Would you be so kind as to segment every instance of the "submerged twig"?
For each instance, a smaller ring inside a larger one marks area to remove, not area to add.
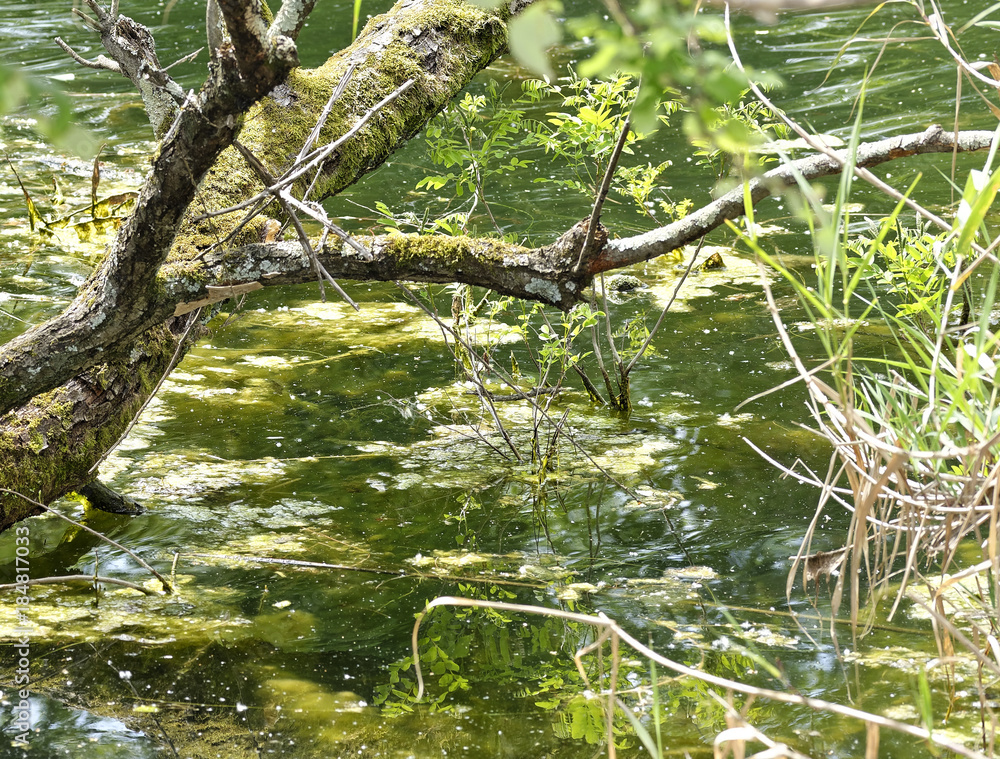
[[[85,582],[91,584],[101,583],[117,585],[139,591],[146,595],[157,595],[157,593],[141,585],[120,579],[96,575],[89,575],[78,574],[30,579],[22,583],[6,584],[0,585],[0,591],[7,590],[12,590],[25,585],[37,585],[58,584],[78,582]]]
[[[18,497],[37,507],[53,514],[59,518],[89,533],[123,551],[134,559],[144,568],[156,577],[162,584],[166,593],[172,594],[173,590],[169,582],[156,570],[134,552],[111,538],[63,514],[57,510],[16,491],[6,488],[0,488],[0,492]]]
[[[662,310],[656,322],[644,341],[633,357],[624,371],[626,376],[630,374],[635,365],[644,354],[665,319],[666,315],[678,296],[681,288],[687,280],[704,245],[707,238],[703,237],[696,248],[688,265],[676,284],[669,300]]]
[[[482,583],[538,589],[546,587],[545,583],[538,582],[534,583],[510,580],[494,577],[468,577],[446,574],[410,571],[402,569],[397,570],[374,567],[368,567],[272,557],[262,557],[222,554],[191,553],[185,556],[198,558],[261,564],[274,564],[305,569],[327,569],[387,575],[398,578],[412,578],[424,580],[439,580],[466,583]]]
[[[131,691],[136,699],[140,701],[144,699],[132,682],[132,675],[131,671],[125,670],[117,670],[111,660],[107,661],[108,666],[117,671],[119,677]],[[171,751],[176,759],[181,759],[170,736],[165,729],[157,715],[156,711],[152,711],[149,716],[157,726],[167,743]]]
[[[477,360],[472,346],[458,334],[457,330],[453,329],[444,323],[440,316],[428,307],[408,289],[398,282],[396,282],[397,287],[401,290],[422,310],[433,319],[445,335],[450,334],[455,342],[467,352],[470,357],[470,363],[477,395],[484,401],[493,419],[498,431],[519,463],[524,462],[521,455],[499,417],[491,395],[487,391],[476,366]],[[508,381],[507,383],[515,392],[519,392],[518,388]]]

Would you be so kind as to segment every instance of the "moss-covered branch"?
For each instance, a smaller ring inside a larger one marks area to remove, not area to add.
[[[371,21],[357,41],[315,71],[296,70],[277,88],[295,51],[245,13],[246,3],[219,0],[235,45],[218,49],[203,93],[183,110],[158,151],[135,213],[123,227],[106,259],[64,313],[0,348],[0,485],[48,502],[91,479],[90,469],[119,437],[153,388],[148,378],[164,371],[175,348],[161,324],[170,319],[180,298],[165,297],[165,283],[173,281],[213,283],[198,257],[212,258],[226,249],[259,241],[261,219],[241,228],[242,213],[200,220],[206,211],[224,210],[260,190],[258,180],[230,146],[240,128],[240,141],[278,175],[295,159],[305,138],[346,71],[355,66],[345,93],[324,125],[320,143],[334,141],[400,83],[411,78],[416,84],[325,161],[318,183],[319,196],[333,195],[382,163],[506,48],[506,10],[485,11],[458,0],[404,0],[388,13]],[[22,501],[0,499],[0,529],[27,515]],[[265,91],[272,96],[242,118],[245,110]]]
[[[124,226],[107,259],[65,314],[0,348],[0,460],[0,485],[47,502],[93,479],[91,468],[120,436],[169,363],[177,342],[166,325],[176,316],[236,294],[269,285],[307,281],[316,275],[298,243],[260,243],[261,218],[246,225],[243,211],[210,216],[260,192],[260,182],[236,151],[221,147],[237,133],[233,107],[204,100],[200,113],[178,119],[179,136],[169,137],[160,150],[134,216]],[[276,177],[292,164],[331,94],[353,67],[344,94],[325,123],[319,143],[332,144],[405,80],[416,82],[324,161],[316,185],[318,196],[334,195],[382,163],[502,51],[507,37],[502,12],[490,13],[456,0],[403,0],[389,13],[373,20],[354,44],[314,71],[298,70],[249,112],[239,140]],[[370,260],[347,248],[321,251],[322,264],[334,275],[342,278],[468,283],[568,308],[594,274],[664,254],[697,238],[744,211],[742,190],[705,207],[677,224],[639,237],[598,244],[586,261],[578,260],[586,226],[579,224],[550,246],[528,249],[494,240],[393,235],[363,240],[373,253]],[[939,129],[865,145],[860,153],[866,166],[921,152],[979,149],[989,143],[993,133],[946,134]],[[795,172],[810,179],[840,172],[839,163],[823,157],[804,159],[753,182],[753,202],[795,181]],[[215,161],[195,191],[186,167],[209,164],[197,135],[209,135]],[[251,57],[269,54],[269,33],[258,23],[245,43]],[[27,515],[23,501],[0,499],[0,529]],[[228,19],[242,12],[236,0],[220,0]],[[241,84],[238,107],[247,108],[253,93]],[[235,77],[236,61],[228,71],[216,70],[215,77]],[[223,121],[210,129],[203,122],[212,114]]]
[[[152,392],[176,348],[175,336],[164,326],[146,332],[143,337],[111,355],[107,363],[92,368],[57,389],[37,396],[19,409],[0,418],[0,487],[18,492],[45,504],[94,479],[91,468],[117,440]],[[0,493],[0,531],[36,512],[33,504],[12,495]]]
[[[362,280],[440,282],[460,282],[480,286],[522,298],[536,300],[565,309],[573,305],[594,275],[654,258],[690,244],[746,211],[743,187],[737,188],[679,221],[641,235],[604,242],[605,231],[588,259],[579,261],[581,224],[551,245],[533,249],[498,240],[440,236],[390,235],[363,239],[374,255],[370,261],[345,248],[324,251],[321,260],[328,271],[336,277]],[[165,309],[177,304],[177,315],[246,290],[231,291],[225,288],[301,283],[315,278],[299,245],[291,243],[253,244],[206,256],[199,268],[185,273],[183,266],[164,273]],[[918,154],[958,151],[963,152],[988,149],[994,136],[990,131],[970,131],[953,134],[934,126],[923,132],[897,136],[859,146],[858,165],[868,167]],[[799,178],[811,180],[840,173],[843,164],[827,156],[817,154],[793,161],[750,181],[750,195],[754,204],[795,184]]]
[[[583,224],[576,226],[552,244],[536,250],[494,239],[394,234],[362,239],[373,256],[363,258],[346,246],[321,251],[319,259],[333,276],[346,279],[382,281],[402,280],[435,283],[461,282],[567,309],[579,300],[582,289],[589,283],[589,278],[577,273],[576,266],[585,231]],[[252,244],[206,257],[202,266],[192,272],[180,268],[166,271],[163,292],[164,301],[178,315],[262,286],[294,284],[316,280],[309,259],[297,242]]]

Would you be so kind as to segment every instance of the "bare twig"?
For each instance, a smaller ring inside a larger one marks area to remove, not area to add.
[[[88,60],[84,58],[79,54],[60,37],[56,37],[54,41],[75,61],[79,64],[86,67],[95,69],[106,70],[121,74],[122,72],[121,66],[115,61],[102,54],[98,55],[94,60]]]
[[[705,4],[714,6],[725,5],[730,5],[733,9],[751,13],[758,19],[771,24],[777,20],[777,14],[781,12],[814,12],[838,9],[861,5],[871,5],[873,0],[705,0]]]
[[[728,700],[712,690],[707,693],[725,709],[728,728],[717,735],[713,741],[716,751],[715,756],[726,756],[728,752],[719,750],[722,745],[734,742],[741,745],[749,740],[761,743],[767,747],[768,751],[755,754],[751,759],[799,759],[811,759],[806,755],[801,753],[782,743],[777,743],[745,720],[745,714],[737,711],[733,706],[731,692]],[[734,756],[743,756],[745,752],[733,750]],[[750,696],[747,706],[744,706],[744,712],[754,697]],[[875,759],[876,754],[870,757]],[[865,759],[870,759],[868,754]]]
[[[137,701],[143,701],[142,697],[132,681],[132,672],[118,669],[109,659],[107,665],[115,670],[121,679],[133,694]],[[170,736],[166,731],[157,714],[156,711],[151,711],[150,716],[159,729],[176,759],[181,759]]]
[[[321,298],[325,302],[324,280],[330,283],[342,298],[357,311],[361,311],[359,307],[347,294],[333,278],[321,263],[305,230],[295,210],[305,210],[312,216],[323,223],[325,228],[330,226],[324,212],[321,214],[311,207],[297,201],[286,191],[276,191],[274,195],[296,230],[300,243],[307,254],[318,279]],[[270,187],[275,185],[275,180],[259,160],[244,146],[237,140],[234,145],[265,185]]]
[[[302,161],[312,150],[320,135],[323,126],[326,122],[334,105],[342,95],[358,64],[353,60],[347,68],[320,115],[313,129],[300,150],[296,162]],[[320,175],[320,171],[318,169],[312,183],[302,198],[307,199]]]
[[[622,491],[639,503],[643,500],[634,490],[616,477],[591,454],[571,433],[563,429],[562,434],[576,450],[593,468]],[[461,343],[471,354],[472,350],[456,331],[447,325],[434,310],[425,304],[406,288],[397,282],[399,288],[433,319],[444,335],[451,335],[455,343]],[[528,403],[532,406],[533,413],[539,415],[556,429],[562,429],[566,418],[565,414],[561,420],[554,419],[547,409],[538,404],[534,398],[527,398]],[[494,363],[493,368],[503,383],[516,392],[521,392],[510,375]],[[675,531],[673,533],[680,549],[685,555],[689,555],[687,549],[683,544],[679,532]],[[498,449],[483,438],[484,443],[499,453]]]
[[[595,198],[591,213],[586,237],[575,267],[579,269],[583,261],[589,257],[594,243],[602,209],[611,185],[619,160],[628,138],[631,128],[629,118],[626,118],[619,136],[612,153],[600,187]]]
[[[707,239],[703,237],[692,255],[691,260],[675,286],[670,298],[662,310],[655,324],[638,350],[625,369],[625,375],[629,374],[645,352],[662,324],[667,313],[678,296],[680,290],[692,271],[699,254]]]
[[[185,555],[193,558],[254,564],[277,565],[308,570],[313,569],[323,569],[385,575],[400,578],[414,578],[424,580],[444,580],[462,583],[485,583],[506,586],[538,589],[546,587],[545,583],[510,580],[500,577],[467,577],[435,572],[423,572],[401,569],[397,570],[374,567],[367,567],[271,557],[263,557],[223,554],[192,553]]]
[[[172,371],[183,354],[184,346],[188,336],[201,314],[201,307],[189,318],[186,328],[179,339],[174,353],[167,367],[154,388],[118,439],[94,464],[88,471],[92,474],[128,436],[149,404],[156,395],[163,383]]]
[[[449,327],[414,294],[397,282],[397,286],[414,302],[437,323],[439,328],[451,334],[456,343],[461,344],[470,357],[470,365],[478,395],[484,402],[492,418],[497,429],[513,454],[519,464],[524,460],[499,417],[491,396],[486,392],[484,383],[479,373],[474,349],[453,329]],[[512,389],[517,390],[516,386],[511,384]]]

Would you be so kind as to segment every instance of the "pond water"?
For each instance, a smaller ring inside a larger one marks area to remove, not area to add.
[[[781,477],[743,438],[787,464],[798,458],[825,472],[827,447],[799,425],[807,419],[801,391],[791,388],[735,410],[740,402],[792,378],[751,261],[726,250],[726,270],[695,275],[632,377],[633,412],[626,420],[592,404],[575,381],[551,408],[555,419],[569,411],[557,469],[546,475],[513,460],[480,404],[456,379],[456,366],[437,326],[393,285],[348,284],[361,314],[338,302],[320,303],[315,285],[253,292],[238,311],[222,315],[172,375],[124,444],[101,468],[105,481],[148,507],[138,518],[88,511],[66,499],[58,508],[127,546],[176,579],[177,595],[149,597],[113,587],[40,586],[32,590],[34,673],[31,756],[179,756],[400,757],[462,756],[559,757],[601,755],[601,708],[575,673],[572,654],[594,636],[577,622],[437,608],[423,624],[429,696],[415,704],[409,645],[414,616],[437,595],[460,595],[608,615],[670,657],[729,677],[773,685],[755,655],[777,665],[799,692],[914,721],[918,664],[936,655],[928,624],[905,611],[855,644],[841,626],[840,645],[864,654],[862,665],[845,662],[811,609],[829,610],[825,592],[784,594],[787,571],[815,509],[816,492]],[[861,78],[891,29],[894,35],[867,93],[865,136],[918,131],[954,112],[954,68],[915,24],[909,5],[884,8],[860,41],[834,60],[867,9],[785,17],[775,26],[738,21],[745,61],[787,80],[778,98],[787,111],[821,131],[847,138]],[[6,2],[0,13],[1,60],[61,79],[81,120],[104,144],[104,193],[134,186],[152,148],[141,105],[121,78],[75,67],[50,40],[58,35],[91,57],[98,49],[63,1]],[[20,189],[10,171],[1,178],[2,340],[58,311],[91,270],[94,248],[42,241],[28,232]],[[149,577],[129,557],[54,517],[30,520],[33,576],[95,572],[143,584]],[[420,214],[433,197],[413,188],[432,169],[417,139],[385,168],[328,207],[357,230],[376,226],[374,203]],[[528,172],[496,187],[504,231],[539,243],[588,213],[588,202],[534,183]],[[54,176],[67,196],[87,202],[91,166],[44,146],[19,114],[2,122],[5,150],[36,200],[50,196]],[[865,749],[863,724],[756,701],[749,714],[756,727],[813,755],[857,756]],[[666,754],[708,756],[723,714],[702,685],[680,680],[660,686],[658,712]],[[173,61],[201,45],[201,5],[191,0],[164,3],[123,3],[123,11],[154,28],[161,62]],[[713,185],[707,170],[691,161],[678,131],[664,130],[641,147],[650,160],[674,160],[667,176],[671,197],[705,202]],[[321,3],[302,38],[304,63],[316,63],[349,39],[351,3]],[[678,274],[678,262],[660,260],[633,272],[652,286],[613,308],[615,318],[655,317]],[[773,232],[763,239],[808,275],[809,241],[782,201],[768,201],[759,212]],[[948,202],[946,158],[903,162],[885,170],[899,188],[923,170],[942,204]],[[960,685],[947,728],[975,739],[974,685]],[[498,412],[530,458],[531,407],[524,402],[499,403]],[[647,664],[626,656],[621,676],[652,711]],[[842,545],[847,516],[831,510],[819,532],[818,551]],[[472,86],[526,77],[511,61],[501,61]],[[962,127],[989,128],[992,117],[970,97]],[[607,226],[626,231],[640,226],[637,216],[611,208]],[[873,215],[887,210],[877,195],[860,187],[854,199]],[[205,57],[177,68],[178,79],[196,87]],[[790,324],[802,320],[780,282],[776,290]],[[883,735],[883,756],[898,755],[914,746]],[[0,756],[22,756],[6,723]],[[988,4],[964,2],[953,11],[963,21]],[[642,755],[635,739],[623,736],[622,756]],[[932,681],[940,714],[949,706],[943,685]],[[13,556],[13,535],[1,535],[0,556]],[[509,350],[523,368],[531,362],[521,345]],[[435,295],[446,310],[451,296],[441,287]],[[817,350],[803,331],[801,349]],[[992,49],[973,38],[966,49]]]

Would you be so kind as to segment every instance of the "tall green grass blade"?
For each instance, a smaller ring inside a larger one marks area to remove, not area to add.
[[[830,227],[831,243],[829,268],[823,290],[827,303],[833,305],[833,286],[836,275],[836,269],[840,268],[842,290],[842,306],[844,318],[849,318],[849,303],[852,293],[848,286],[849,278],[846,257],[850,216],[847,208],[853,184],[853,168],[856,164],[858,148],[861,142],[861,127],[866,93],[866,89],[863,84],[858,97],[857,114],[846,152],[845,170],[841,173],[838,194],[834,204],[833,221]],[[838,222],[843,230],[843,240],[840,245],[835,241]],[[863,82],[868,80],[866,72]],[[816,270],[822,274],[822,268]]]
[[[977,14],[963,25],[955,32],[956,36],[961,35],[970,28],[977,25],[1000,8],[1000,3],[994,3],[994,4]],[[980,25],[984,26],[994,26],[997,22],[988,22]]]
[[[923,726],[929,732],[933,732],[933,712],[931,692],[925,669],[921,669],[918,674],[918,690],[916,702]]]
[[[989,175],[982,171],[974,170],[970,172],[952,230],[960,232],[956,245],[959,255],[965,257],[969,256],[976,233],[981,229],[986,213],[992,205],[1000,185],[1000,168]]]
[[[659,750],[657,745],[637,717],[633,714],[631,709],[619,699],[616,699],[618,705],[629,721],[643,746],[653,759],[661,759],[662,755]]]
[[[662,738],[661,729],[659,685],[656,664],[654,660],[650,659],[651,678],[653,707],[653,718],[657,752],[656,757],[662,757]]]
[[[353,9],[352,41],[356,39],[358,32],[360,15],[362,4],[362,0],[354,0]]]

